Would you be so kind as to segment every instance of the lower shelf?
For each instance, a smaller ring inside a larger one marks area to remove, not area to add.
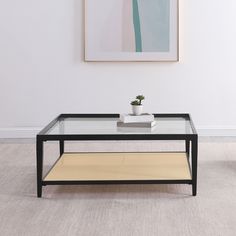
[[[191,176],[187,158],[185,153],[64,153],[43,180],[48,181],[94,180],[166,180],[190,180]]]

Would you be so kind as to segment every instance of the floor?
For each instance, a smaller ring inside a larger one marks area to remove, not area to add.
[[[68,235],[89,236],[189,236],[197,235],[220,236],[236,235],[236,138],[204,138],[199,140],[199,156],[198,193],[197,197],[191,197],[191,185],[143,185],[79,186],[46,186],[43,190],[43,199],[36,198],[35,148],[34,140],[0,140],[0,235],[6,236],[23,235],[37,236],[50,235],[64,236]],[[113,142],[108,144],[88,142],[84,143],[69,143],[65,149],[83,151],[89,149],[95,151],[118,151],[131,151],[177,149],[183,148],[182,143],[173,143],[169,144],[164,142],[157,143],[153,142],[123,143],[118,144]],[[45,172],[49,168],[58,155],[58,148],[57,143],[47,143],[45,147]]]

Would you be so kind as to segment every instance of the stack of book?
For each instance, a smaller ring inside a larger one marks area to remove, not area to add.
[[[117,121],[117,127],[122,127],[133,128],[131,127],[138,128],[151,128],[155,126],[156,125],[156,121],[154,119],[154,115],[148,113],[144,113],[142,114],[137,116],[132,114],[122,114],[120,115],[120,119],[121,120]]]

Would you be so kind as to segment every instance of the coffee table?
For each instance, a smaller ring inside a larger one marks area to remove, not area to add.
[[[190,114],[154,114],[157,125],[152,128],[117,128],[116,123],[119,118],[119,114],[61,114],[48,124],[37,136],[37,143],[36,147],[37,157],[37,196],[42,197],[42,187],[48,185],[64,185],[87,184],[188,184],[192,185],[192,195],[196,197],[197,191],[197,162],[198,136],[192,120]],[[65,141],[88,141],[91,140],[117,141],[140,140],[182,140],[184,144],[184,150],[172,152],[106,152],[86,152],[80,153],[64,152]],[[45,176],[43,176],[43,144],[48,141],[59,141],[60,156]]]

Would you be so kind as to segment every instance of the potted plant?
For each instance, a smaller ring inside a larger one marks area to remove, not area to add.
[[[143,108],[142,101],[146,98],[142,95],[138,95],[137,97],[136,95],[136,100],[135,100],[130,103],[132,106],[132,110],[134,115],[141,115],[142,113]]]

